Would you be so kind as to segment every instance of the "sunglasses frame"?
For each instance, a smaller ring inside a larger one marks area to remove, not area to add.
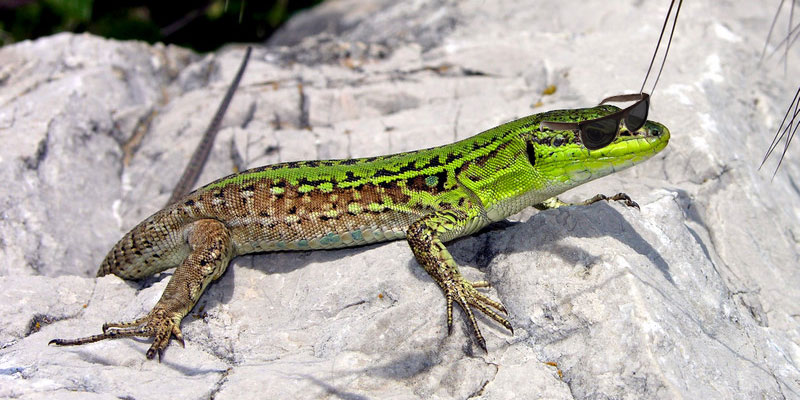
[[[634,104],[619,111],[599,118],[576,122],[540,121],[540,129],[545,128],[553,130],[570,130],[579,132],[582,142],[587,149],[592,150],[596,150],[604,147],[613,142],[619,136],[620,128],[620,122],[624,123],[629,130],[636,130],[628,128],[627,118],[631,111],[643,102],[647,105],[644,116],[642,120],[642,127],[646,121],[649,113],[650,97],[648,93],[638,93],[636,94],[630,94],[611,96],[602,100],[598,105],[602,105],[608,102],[624,102],[638,100]],[[605,120],[616,120],[616,132],[613,138],[602,146],[594,147],[590,147],[585,144],[589,141],[584,138],[585,133],[583,128],[598,121]]]

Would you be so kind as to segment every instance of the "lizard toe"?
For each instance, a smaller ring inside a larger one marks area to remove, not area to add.
[[[153,342],[146,354],[147,359],[153,359],[157,353],[160,362],[164,351],[169,344],[171,337],[175,336],[180,343],[185,346],[179,324],[180,324],[180,316],[173,317],[168,314],[164,309],[158,309],[151,312],[149,321],[147,323],[145,328],[153,339]]]
[[[487,351],[485,340],[482,334],[478,323],[472,310],[474,308],[480,311],[485,315],[497,322],[513,333],[513,328],[508,320],[493,310],[495,309],[507,314],[505,307],[500,303],[477,291],[474,284],[462,278],[456,279],[449,285],[445,286],[448,309],[448,331],[451,331],[452,319],[452,305],[453,301],[459,304],[465,313],[478,345],[485,351]],[[486,287],[482,284],[486,281],[478,281],[478,287]]]

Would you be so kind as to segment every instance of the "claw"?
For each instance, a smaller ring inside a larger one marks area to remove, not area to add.
[[[180,345],[184,348],[185,348],[185,344],[184,339],[180,331],[178,329],[177,332],[173,331],[173,334]]]
[[[481,332],[477,321],[471,308],[474,308],[480,311],[485,315],[501,324],[513,334],[513,329],[509,321],[492,310],[495,309],[507,315],[507,310],[502,304],[477,291],[474,287],[485,287],[489,284],[486,281],[470,282],[460,277],[453,278],[452,284],[444,285],[446,293],[448,318],[448,334],[452,333],[452,304],[454,300],[459,304],[466,315],[468,322],[472,329],[478,346],[488,354],[485,340]]]
[[[478,344],[481,349],[483,349],[484,353],[487,354],[488,354],[488,350],[486,346],[485,340],[481,337],[479,337],[478,339],[477,337]]]

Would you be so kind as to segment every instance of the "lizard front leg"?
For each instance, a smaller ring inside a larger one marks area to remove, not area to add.
[[[473,330],[478,344],[483,350],[487,352],[485,342],[471,308],[476,308],[492,319],[501,324],[513,333],[513,329],[511,325],[506,319],[495,312],[492,308],[507,314],[505,307],[500,303],[477,291],[476,288],[487,287],[488,283],[484,281],[470,282],[463,278],[455,262],[439,237],[445,235],[466,225],[468,218],[465,213],[457,210],[446,210],[427,215],[413,223],[407,231],[407,240],[418,261],[443,290],[446,300],[448,335],[452,332],[453,317],[452,316],[453,302],[458,303],[464,311]]]
[[[180,328],[181,321],[189,313],[201,296],[208,284],[220,277],[226,269],[233,254],[233,248],[229,231],[220,221],[209,219],[192,222],[186,229],[185,235],[192,251],[177,268],[156,305],[147,315],[134,321],[123,323],[112,323],[104,324],[102,334],[75,339],[54,339],[49,343],[63,346],[86,344],[106,339],[126,337],[153,337],[153,343],[146,353],[147,358],[152,359],[158,354],[160,358],[173,335],[183,346],[183,340]]]
[[[568,203],[562,201],[556,197],[549,198],[541,203],[535,204],[533,207],[539,210],[553,209],[565,206],[582,205],[589,205],[599,201],[619,201],[629,207],[640,208],[638,204],[634,201],[625,193],[618,193],[612,196],[608,196],[603,194],[598,194],[584,201],[576,203]]]

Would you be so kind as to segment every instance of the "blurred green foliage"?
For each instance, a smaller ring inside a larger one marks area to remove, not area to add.
[[[105,37],[126,40],[131,39],[175,44],[192,48],[200,52],[211,51],[229,42],[263,42],[296,11],[318,4],[323,0],[199,0],[192,1],[144,0],[0,0],[0,46],[22,40],[31,39],[64,31],[79,32],[88,32]]]

